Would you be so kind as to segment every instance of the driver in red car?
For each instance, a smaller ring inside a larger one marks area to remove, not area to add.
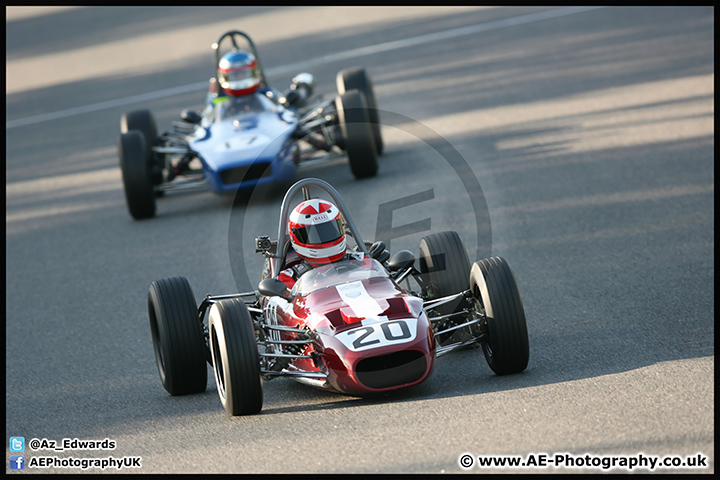
[[[346,259],[361,261],[365,258],[363,253],[347,252],[344,224],[340,210],[330,202],[322,199],[312,199],[301,202],[289,215],[289,235],[293,249],[297,256],[291,253],[287,257],[285,268],[277,277],[291,290],[300,276],[311,269],[326,265]]]

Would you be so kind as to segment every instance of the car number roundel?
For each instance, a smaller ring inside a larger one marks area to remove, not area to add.
[[[361,351],[374,348],[405,343],[415,340],[417,331],[417,319],[412,318],[387,321],[366,325],[336,334],[336,338],[342,342],[350,351]]]
[[[268,145],[270,142],[270,138],[264,135],[256,133],[250,133],[246,134],[240,134],[226,140],[219,142],[215,149],[218,152],[243,150]]]

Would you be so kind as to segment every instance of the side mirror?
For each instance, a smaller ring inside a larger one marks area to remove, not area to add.
[[[293,106],[299,103],[300,97],[300,92],[297,90],[288,90],[281,99],[281,103],[282,103],[286,106]]]
[[[410,267],[414,264],[415,260],[414,254],[410,251],[406,250],[401,250],[394,254],[390,259],[388,265],[388,269],[393,272],[400,271],[406,269]]]
[[[303,72],[297,75],[292,79],[291,89],[294,90],[302,88],[306,89],[306,98],[310,97],[314,93],[315,83],[314,78],[312,74]]]
[[[368,249],[370,256],[382,264],[386,262],[390,257],[390,253],[386,249],[386,244],[382,241],[375,241]]]
[[[308,73],[301,73],[293,77],[289,90],[285,92],[283,96],[285,100],[280,102],[287,106],[302,106],[312,95],[314,91],[315,85],[314,77]]]
[[[188,123],[195,124],[199,124],[201,121],[201,117],[199,113],[194,110],[186,109],[181,112],[180,116],[182,120]]]
[[[281,281],[275,278],[268,278],[261,281],[258,286],[258,291],[263,295],[270,297],[278,296],[284,299],[289,302],[292,300],[292,297],[286,296],[287,286]]]

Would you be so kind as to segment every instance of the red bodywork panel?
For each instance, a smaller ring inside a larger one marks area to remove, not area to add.
[[[419,384],[431,374],[435,357],[435,341],[432,328],[424,312],[422,299],[408,294],[388,277],[372,277],[325,287],[303,296],[296,296],[290,304],[276,297],[270,300],[278,307],[265,312],[274,311],[275,321],[267,317],[268,322],[301,329],[308,328],[315,334],[313,340],[304,353],[317,352],[322,363],[317,367],[312,359],[296,359],[287,369],[327,373],[327,381],[322,387],[346,394],[359,395],[397,389]],[[281,333],[283,339],[294,339],[294,334]],[[370,259],[364,259],[363,266]]]

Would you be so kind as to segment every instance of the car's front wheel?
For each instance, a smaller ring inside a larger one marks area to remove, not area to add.
[[[150,110],[144,109],[122,113],[120,123],[121,133],[126,133],[133,130],[138,130],[143,133],[146,143],[146,150],[148,158],[151,158],[152,148],[158,137],[155,119]]]
[[[151,283],[148,294],[148,310],[153,344],[157,366],[163,386],[171,395],[182,395],[204,392],[207,384],[207,367],[206,346],[204,341],[202,328],[198,318],[197,306],[193,292],[186,278],[182,277],[163,278]]]
[[[518,373],[526,369],[529,359],[529,343],[524,309],[515,278],[507,262],[501,257],[493,257],[473,263],[470,276],[470,286],[471,290],[480,303],[485,312],[490,339],[482,344],[483,349],[488,365],[498,375]]]
[[[121,133],[126,133],[133,130],[140,131],[143,135],[145,142],[145,153],[146,159],[151,168],[151,180],[154,186],[163,182],[164,157],[160,154],[156,155],[153,151],[153,146],[158,142],[158,137],[156,123],[151,111],[146,109],[142,109],[124,113],[121,115]],[[161,195],[162,191],[156,192]]]
[[[238,299],[229,299],[219,301],[211,307],[209,318],[209,340],[215,378],[219,397],[226,411],[233,416],[254,414],[261,411],[263,403],[263,387],[257,346],[251,316],[244,302]]]
[[[136,129],[120,135],[118,146],[118,153],[127,205],[130,213],[136,220],[150,218],[155,215],[156,203],[154,189],[151,174],[152,167],[146,156],[146,146],[143,134]]]

